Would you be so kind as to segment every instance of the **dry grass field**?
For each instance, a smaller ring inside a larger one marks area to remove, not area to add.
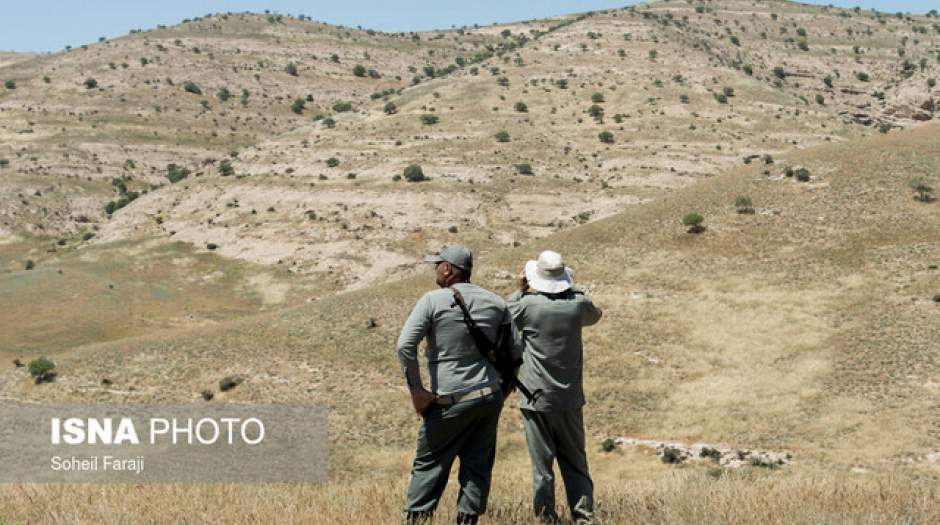
[[[940,127],[922,106],[934,94],[925,81],[938,73],[938,20],[771,2],[659,2],[627,9],[458,31],[389,35],[257,15],[218,15],[49,56],[28,57],[0,67],[0,80],[15,75],[18,88],[0,95],[0,191],[0,400],[41,402],[195,402],[209,388],[218,402],[306,402],[330,407],[330,480],[312,485],[0,485],[0,523],[398,523],[417,427],[393,349],[397,333],[413,303],[434,283],[419,257],[446,242],[467,242],[479,255],[474,281],[506,295],[521,264],[544,248],[559,250],[606,315],[586,333],[586,427],[602,523],[697,524],[931,524],[940,518],[940,203],[917,201],[909,183],[916,177],[940,186]],[[529,467],[515,398],[505,405],[488,524],[529,524]],[[787,452],[793,461],[781,468],[723,467],[705,460],[668,465],[650,448],[601,444],[620,437]],[[437,67],[527,33],[526,41],[499,55],[411,84],[427,62]],[[224,78],[235,98],[194,116],[200,103],[178,86],[190,77],[213,96]],[[59,375],[54,383],[37,385],[9,360],[54,357]],[[120,183],[141,196],[108,216],[102,207],[121,193]],[[391,178],[416,162],[432,180],[412,183]],[[703,215],[704,232],[690,234],[680,220],[690,211]],[[297,93],[316,95],[302,116],[288,109]],[[235,373],[247,379],[233,391],[217,392],[218,380]],[[603,123],[587,114],[594,92],[603,93]],[[352,74],[355,62],[382,69],[380,80]],[[171,161],[192,171],[174,184],[164,177]],[[435,522],[452,522],[454,486]],[[45,72],[56,68],[47,96],[34,99]],[[161,108],[138,117],[145,90]],[[236,99],[249,82],[260,82],[245,107]],[[53,103],[78,108],[81,120],[52,111]],[[336,100],[353,100],[356,111],[332,113]],[[737,197],[749,197],[754,213],[738,213]],[[80,86],[94,67],[100,90]],[[288,59],[302,66],[299,78],[282,71]],[[234,176],[221,176],[218,164],[233,158]],[[158,58],[142,66],[136,57],[145,49]],[[514,172],[522,161],[534,168],[532,177]],[[735,91],[725,104],[716,99],[726,85]],[[438,124],[421,124],[424,113],[440,115]],[[597,133],[609,129],[616,139],[601,144]],[[492,137],[502,128],[512,136],[506,144]],[[371,99],[380,86],[402,90]],[[907,58],[917,69],[905,79]]]

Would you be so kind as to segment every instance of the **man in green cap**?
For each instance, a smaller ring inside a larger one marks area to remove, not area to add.
[[[560,254],[550,251],[541,252],[537,261],[529,261],[517,279],[518,290],[507,301],[516,326],[521,333],[524,347],[523,362],[519,374],[520,380],[532,390],[541,389],[542,393],[533,401],[521,397],[520,404],[524,429],[533,470],[533,505],[535,514],[544,522],[553,523],[559,520],[555,507],[553,464],[558,461],[570,509],[576,523],[594,523],[593,508],[593,483],[590,477],[586,455],[582,408],[585,403],[582,374],[583,361],[582,328],[598,322],[603,314],[584,293],[572,288],[571,270],[566,267]]]
[[[485,512],[495,455],[498,420],[508,385],[501,385],[500,374],[476,346],[451,288],[460,292],[473,319],[491,341],[496,341],[499,332],[508,330],[514,340],[514,349],[517,359],[522,353],[506,303],[497,295],[470,282],[474,259],[468,247],[452,244],[437,254],[426,257],[424,261],[435,264],[437,289],[424,294],[413,309],[402,330],[397,345],[398,356],[410,391],[415,410],[424,419],[419,432],[405,509],[407,523],[421,523],[431,517],[445,488],[453,462],[460,458],[457,524],[476,524],[479,516]],[[424,388],[418,366],[418,344],[427,337],[426,352],[430,390]]]

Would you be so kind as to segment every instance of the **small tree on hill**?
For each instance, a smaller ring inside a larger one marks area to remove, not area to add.
[[[217,97],[221,102],[225,102],[231,98],[233,94],[225,87],[221,87],[217,93]]]
[[[186,81],[183,86],[184,91],[190,93],[200,95],[202,94],[202,92],[198,85],[190,81]]]
[[[439,123],[439,117],[433,114],[428,113],[421,115],[420,119],[423,125],[433,125]]]
[[[88,77],[83,83],[84,86],[88,89],[93,89],[97,87],[98,85],[97,81],[93,78]]]
[[[293,101],[291,107],[291,111],[297,114],[302,114],[305,108],[305,102],[303,98],[298,98]]]
[[[917,194],[916,199],[922,202],[929,202],[932,200],[931,195],[933,188],[928,184],[924,178],[919,177],[911,180],[910,186]]]
[[[515,103],[514,107],[515,111],[520,112],[527,112],[528,110],[527,106],[524,102],[520,101]]]
[[[15,90],[16,88],[16,82],[13,80],[6,80],[4,84],[5,88],[9,90]]]
[[[424,175],[420,165],[415,164],[411,164],[404,169],[403,175],[405,179],[410,182],[420,182],[429,179]]]
[[[609,131],[601,131],[598,136],[599,140],[603,143],[609,144],[614,142],[614,135]]]
[[[46,382],[50,382],[54,379],[56,375],[54,371],[57,365],[46,357],[40,357],[29,362],[28,367],[29,374],[34,378],[36,384],[40,384]]]
[[[499,130],[494,136],[496,138],[497,142],[501,142],[505,143],[510,141],[510,135],[507,131],[503,130]]]
[[[357,64],[353,69],[353,74],[358,77],[365,77],[367,73],[367,69],[362,65],[361,64]]]
[[[219,172],[222,177],[234,175],[235,171],[232,165],[230,160],[227,159],[220,162],[219,167]]]
[[[703,216],[696,212],[691,212],[683,217],[682,224],[689,227],[688,233],[697,234],[702,232],[706,229],[702,224],[704,220]]]
[[[285,72],[290,75],[295,77],[299,76],[299,72],[297,66],[292,62],[287,64],[285,68]]]
[[[596,92],[592,94],[591,99],[594,104],[598,104],[606,102],[603,93],[597,92]]]
[[[390,115],[395,114],[397,111],[397,107],[395,103],[393,102],[387,102],[389,103],[385,104],[384,109],[385,114]]]

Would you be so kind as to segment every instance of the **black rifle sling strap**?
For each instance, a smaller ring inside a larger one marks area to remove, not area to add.
[[[512,344],[511,326],[508,334],[498,338],[496,345],[491,341],[473,319],[461,293],[456,288],[451,287],[456,305],[461,309],[465,323],[478,350],[497,370],[502,375],[504,380],[510,381],[527,399],[530,403],[534,403],[541,391],[537,390],[533,393],[515,376],[515,369],[519,363],[514,363],[510,355],[498,355],[498,351],[503,344]],[[508,337],[509,341],[504,340]]]

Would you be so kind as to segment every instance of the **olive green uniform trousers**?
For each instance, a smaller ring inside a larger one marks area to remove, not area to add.
[[[478,515],[485,512],[490,487],[492,469],[495,461],[498,422],[503,402],[502,393],[498,391],[484,397],[447,406],[434,404],[429,407],[418,435],[417,449],[412,468],[412,475],[407,493],[406,514],[429,514],[434,511],[446,486],[453,462],[459,457],[460,462],[458,476],[460,486],[457,509],[459,513]]]
[[[590,477],[585,450],[585,437],[581,407],[571,409],[544,412],[522,409],[523,425],[533,469],[533,502],[535,514],[546,520],[553,521],[559,519],[555,510],[555,493],[553,463],[557,460],[563,480],[570,509],[575,520],[591,521],[593,517],[593,483]]]

